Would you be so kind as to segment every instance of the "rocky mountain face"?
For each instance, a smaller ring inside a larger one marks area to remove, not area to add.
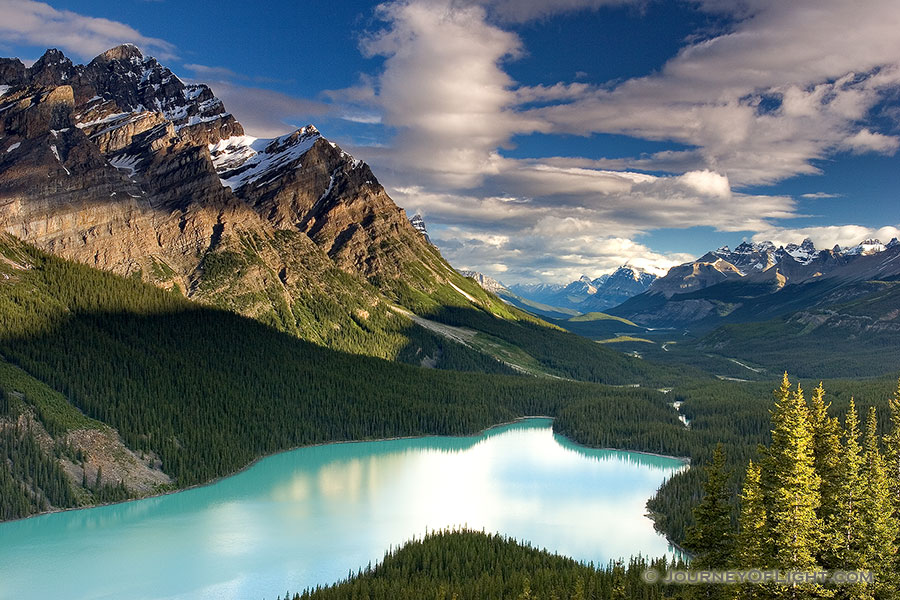
[[[485,290],[500,296],[508,292],[507,288],[499,281],[481,273],[476,271],[466,270],[460,270],[460,274],[468,278],[473,279]]]
[[[580,306],[582,312],[601,312],[618,305],[626,300],[647,290],[657,278],[656,275],[635,267],[623,266],[607,276],[599,283],[595,280],[597,291],[590,297],[584,300]]]
[[[606,274],[594,279],[584,276],[566,285],[542,284],[517,284],[509,286],[509,290],[519,297],[546,305],[585,313],[603,311],[647,290],[656,279],[656,275],[639,268],[625,265],[610,274]]]
[[[424,219],[419,213],[410,218],[410,222],[417,231],[424,236],[426,241],[432,245]]]
[[[106,51],[86,65],[76,65],[57,50],[49,50],[28,69],[18,59],[0,59],[0,230],[61,256],[124,275],[135,276],[333,346],[353,327],[402,328],[383,300],[407,289],[430,295],[445,289],[467,302],[450,284],[464,285],[465,279],[456,273],[396,206],[366,164],[353,158],[309,126],[272,140],[252,138],[205,84],[185,84],[167,68],[129,44]],[[362,348],[367,353],[384,354],[385,350]]]
[[[722,322],[753,321],[800,309],[854,283],[872,280],[891,280],[900,277],[900,243],[895,238],[885,245],[877,240],[866,240],[850,248],[816,249],[812,241],[807,239],[800,243],[777,248],[771,242],[753,243],[744,242],[731,251],[727,246],[708,253],[695,261],[674,267],[665,276],[655,280],[646,292],[627,301],[612,312],[646,326],[707,328]]]

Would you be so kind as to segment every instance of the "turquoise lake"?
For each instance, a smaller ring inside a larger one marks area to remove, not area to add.
[[[461,438],[435,437],[326,445],[299,449],[266,458],[245,471],[215,484],[160,497],[96,508],[45,515],[0,525],[0,598],[22,600],[44,598],[140,600],[145,599],[268,599],[319,584],[332,583],[380,559],[385,551],[429,530],[458,526],[501,533],[580,560],[598,563],[639,553],[653,557],[674,552],[645,515],[645,504],[662,482],[685,465],[679,460],[637,453],[586,449],[552,433],[551,419],[535,418],[488,430],[480,435]]]

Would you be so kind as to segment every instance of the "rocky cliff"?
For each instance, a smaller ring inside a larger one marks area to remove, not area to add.
[[[336,347],[389,356],[405,343],[401,331],[411,325],[386,308],[386,299],[399,300],[398,290],[412,290],[426,294],[449,293],[462,303],[471,295],[453,291],[465,283],[397,208],[366,164],[353,158],[309,126],[270,141],[250,137],[205,84],[185,84],[167,68],[129,44],[106,51],[86,65],[76,65],[57,50],[49,50],[28,69],[18,59],[0,59],[0,229],[61,256],[125,275],[140,277],[193,298],[238,311],[281,328]],[[376,328],[385,335],[367,346],[352,329]]]

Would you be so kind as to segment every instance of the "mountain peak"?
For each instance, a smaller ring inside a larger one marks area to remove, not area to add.
[[[415,230],[422,234],[427,242],[432,245],[434,245],[430,239],[424,219],[421,214],[417,213],[409,219],[411,224]],[[465,273],[477,273],[473,271],[469,272],[463,273],[464,277],[473,277],[473,275]]]
[[[484,289],[489,292],[497,294],[501,292],[508,292],[506,286],[499,281],[483,274],[477,271],[467,270],[460,270],[459,273],[465,277],[473,279]]]
[[[54,64],[66,61],[71,62],[64,54],[63,52],[55,48],[48,48],[45,52],[34,64],[33,66],[48,64]]]
[[[71,60],[64,55],[59,49],[51,48],[46,51],[27,71],[28,77],[36,84],[47,87],[60,85],[73,77],[77,73]]]
[[[142,61],[144,57],[140,50],[136,45],[129,43],[125,43],[109,49],[97,56],[95,60],[113,61],[118,60],[135,60]]]

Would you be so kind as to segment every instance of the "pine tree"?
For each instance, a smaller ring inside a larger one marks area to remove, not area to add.
[[[880,584],[888,584],[888,578],[895,580],[894,566],[897,554],[897,523],[892,513],[891,495],[883,459],[878,446],[876,409],[872,407],[869,411],[865,436],[861,479],[864,483],[863,488],[863,495],[860,501],[860,516],[862,535],[864,542],[864,559],[862,567],[873,570]]]
[[[761,469],[759,464],[755,464],[751,461],[748,466],[741,494],[741,505],[736,553],[737,561],[741,568],[761,568],[769,565],[771,561],[771,554],[765,502],[761,482]]]
[[[841,457],[840,484],[836,503],[831,520],[826,525],[826,541],[827,566],[847,569],[863,567],[865,554],[864,542],[862,535],[860,504],[863,494],[863,482],[861,478],[862,463],[861,448],[859,444],[859,423],[855,403],[852,398],[845,418],[844,431],[845,440],[842,449]]]
[[[837,501],[838,491],[841,480],[840,452],[841,454],[840,435],[841,431],[839,421],[834,417],[829,416],[830,403],[826,403],[824,399],[825,393],[821,381],[819,386],[815,389],[810,402],[810,418],[813,434],[813,451],[815,463],[815,469],[821,479],[820,490],[821,499],[818,515],[823,524],[832,520]]]
[[[787,374],[785,374],[777,398],[772,418],[772,443],[767,456],[770,489],[769,514],[773,545],[774,565],[783,569],[809,569],[816,565],[816,550],[821,528],[816,512],[819,507],[820,480],[815,471],[813,452],[813,439],[808,408],[799,384],[796,392],[792,392]]]
[[[730,500],[731,494],[729,483],[730,475],[726,468],[726,458],[723,446],[720,442],[713,452],[712,463],[705,468],[707,479],[704,488],[704,495],[698,506],[693,511],[695,523],[687,532],[686,546],[696,554],[693,564],[699,568],[722,568],[730,565],[734,547],[734,542]]]

